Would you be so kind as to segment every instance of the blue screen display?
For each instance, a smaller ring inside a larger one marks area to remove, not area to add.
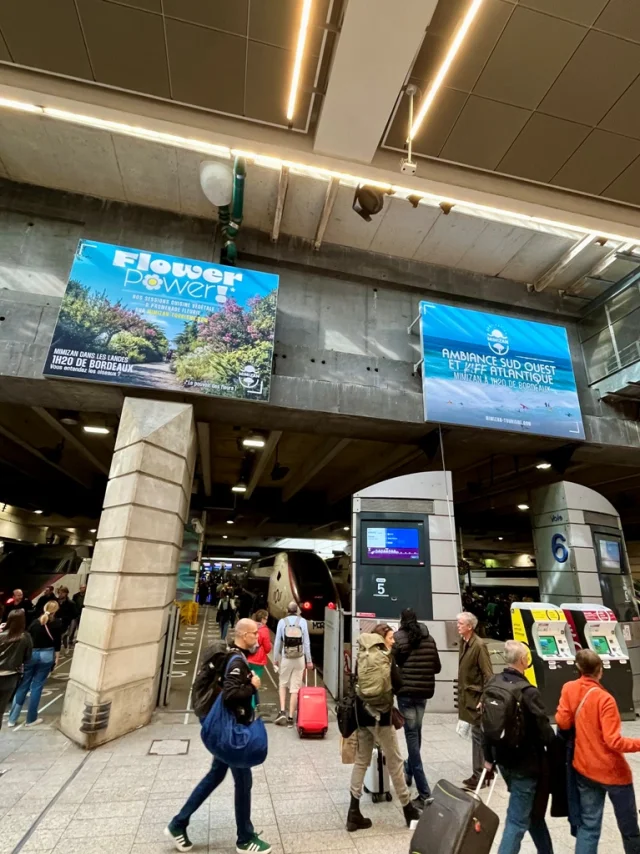
[[[419,531],[415,528],[399,527],[369,527],[366,532],[366,549],[367,559],[384,561],[389,560],[406,560],[420,562]]]

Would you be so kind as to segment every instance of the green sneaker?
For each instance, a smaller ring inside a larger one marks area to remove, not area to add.
[[[272,848],[270,844],[260,838],[258,834],[254,834],[250,841],[242,845],[237,845],[236,850],[237,854],[244,854],[244,852],[252,852],[255,854],[270,854]]]
[[[179,828],[169,824],[164,831],[165,836],[166,836],[172,840],[177,850],[183,852],[190,851],[193,847],[193,845],[187,834],[186,828]]]

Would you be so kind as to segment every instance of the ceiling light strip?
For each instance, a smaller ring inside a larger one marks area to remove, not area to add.
[[[447,54],[424,98],[409,133],[409,139],[413,140],[418,132],[462,44],[484,0],[473,0],[455,36]]]
[[[154,142],[227,159],[233,156],[243,156],[260,167],[276,169],[286,166],[293,172],[319,180],[328,181],[336,178],[342,186],[353,187],[363,184],[392,192],[397,198],[405,198],[410,195],[418,195],[423,204],[437,206],[443,202],[460,207],[464,212],[492,220],[498,217],[509,217],[516,223],[527,228],[558,229],[573,232],[577,237],[591,234],[592,230],[580,225],[533,216],[515,211],[439,195],[354,175],[238,149],[234,149],[190,137],[184,137],[143,127],[72,112],[51,107],[46,107],[0,98],[0,108],[39,114],[54,119],[139,138]],[[640,243],[640,239],[631,241],[629,237],[598,230],[598,235],[619,243],[635,246]]]
[[[303,4],[300,25],[297,42],[294,64],[286,115],[287,121],[292,122],[295,114],[303,60],[304,56],[313,0],[303,0]]]

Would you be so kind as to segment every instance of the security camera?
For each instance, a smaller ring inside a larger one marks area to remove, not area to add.
[[[401,173],[408,175],[415,175],[417,171],[417,164],[409,158],[402,158],[401,161]]]

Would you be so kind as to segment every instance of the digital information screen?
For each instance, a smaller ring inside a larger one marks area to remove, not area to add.
[[[417,565],[420,560],[420,552],[419,533],[417,528],[407,527],[368,527],[366,531],[366,551],[367,559],[371,561],[379,561],[384,564],[390,560],[414,561]]]
[[[599,636],[593,637],[592,635],[591,640],[593,650],[599,655],[610,655],[610,648],[609,644],[607,640],[604,636]]]
[[[622,571],[620,541],[614,540],[600,539],[599,543],[600,557],[602,568],[609,571]]]
[[[540,636],[538,637],[541,653],[546,656],[558,655],[558,648],[556,640],[554,636]]]

